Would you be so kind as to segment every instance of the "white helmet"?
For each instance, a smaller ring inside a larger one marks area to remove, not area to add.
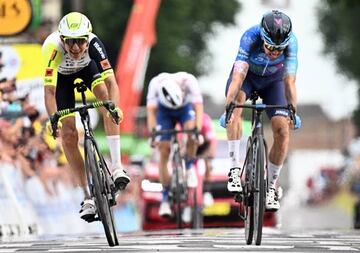
[[[58,29],[61,36],[73,38],[86,37],[88,37],[90,32],[92,31],[92,26],[88,18],[84,15],[78,12],[72,12],[65,15],[61,20]]]
[[[169,79],[165,81],[162,81],[158,92],[159,94],[159,100],[162,105],[168,108],[175,109],[179,108],[183,103],[183,92],[180,87],[175,81]]]

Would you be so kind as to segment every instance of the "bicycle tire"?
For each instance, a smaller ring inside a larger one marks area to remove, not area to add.
[[[86,156],[85,165],[89,169],[92,176],[93,187],[92,187],[92,193],[95,198],[96,208],[97,206],[98,215],[103,225],[105,233],[109,246],[113,247],[114,246],[119,245],[115,226],[112,211],[109,204],[108,196],[107,196],[109,188],[103,184],[107,184],[107,175],[103,174],[105,170],[103,170],[104,166],[102,163],[101,156],[96,146],[91,139],[85,139],[84,147]]]
[[[192,228],[197,229],[203,228],[203,216],[201,211],[202,211],[200,206],[198,203],[198,189],[196,188],[192,190],[193,195],[193,199],[192,214]]]
[[[265,149],[264,140],[262,136],[258,136],[255,140],[256,156],[254,183],[253,203],[254,219],[254,237],[256,245],[260,245],[262,238],[262,232],[264,212],[265,194],[265,181],[264,177],[265,163]]]
[[[173,167],[175,174],[175,187],[173,187],[175,192],[175,196],[173,205],[175,214],[176,226],[180,230],[183,226],[182,217],[182,196],[183,186],[181,182],[179,181],[184,182],[183,179],[182,175],[179,174],[182,173],[183,168],[182,167],[182,163],[181,158],[180,158],[178,153],[175,153],[173,159]]]
[[[244,185],[242,203],[244,208],[245,218],[244,224],[245,230],[245,240],[247,245],[251,245],[253,240],[254,226],[254,217],[253,213],[254,213],[253,203],[252,182],[252,175],[251,173],[253,169],[252,170],[253,162],[253,149],[252,138],[250,137],[247,144],[247,157],[244,165],[245,171],[245,183]]]

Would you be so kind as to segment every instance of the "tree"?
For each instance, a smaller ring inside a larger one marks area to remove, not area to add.
[[[240,3],[236,0],[228,0],[224,1],[214,0],[162,0],[156,25],[157,41],[151,52],[145,79],[144,92],[146,95],[147,85],[151,78],[161,72],[165,71],[169,72],[184,71],[190,72],[197,76],[208,73],[210,64],[202,65],[199,63],[204,59],[211,61],[206,45],[209,35],[213,33],[213,28],[214,24],[229,25],[235,24],[235,15],[240,9]],[[88,16],[93,25],[95,33],[99,36],[106,46],[110,60],[114,66],[118,54],[126,27],[128,18],[133,1],[129,0],[108,0],[100,2],[93,0],[86,0],[83,13]],[[68,13],[70,7],[70,1],[64,1],[63,10]]]
[[[360,57],[359,43],[360,39],[360,30],[357,28],[360,23],[360,1],[356,0],[348,0],[344,1],[338,0],[322,0],[322,5],[318,8],[319,20],[319,31],[322,33],[325,44],[325,49],[324,53],[334,55],[336,60],[337,66],[340,71],[348,77],[357,80],[360,85],[360,69],[358,66],[358,60]],[[360,123],[360,106],[353,114],[353,118],[355,123],[359,129]],[[360,92],[357,93],[360,100]]]

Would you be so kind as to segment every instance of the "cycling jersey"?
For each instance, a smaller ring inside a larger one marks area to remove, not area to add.
[[[215,134],[213,130],[212,123],[212,121],[209,115],[205,113],[203,113],[202,126],[201,131],[200,129],[200,134],[204,136],[205,140],[208,141],[215,139]]]
[[[157,106],[159,103],[159,96],[158,92],[162,82],[165,82],[169,78],[173,80],[178,83],[184,93],[184,97],[182,105],[179,107],[182,107],[189,103],[193,103],[194,104],[198,103],[202,103],[203,101],[200,89],[196,78],[191,74],[184,72],[178,72],[173,74],[167,73],[162,73],[154,77],[150,82],[148,90],[147,99],[147,106]]]
[[[113,70],[109,62],[104,45],[96,35],[91,32],[89,36],[89,46],[79,60],[75,60],[71,58],[65,49],[61,40],[59,32],[54,32],[48,36],[42,47],[45,68],[44,85],[57,86],[57,81],[58,73],[65,75],[69,75],[77,73],[89,65],[91,61],[94,61],[103,79],[110,75],[113,75]],[[96,85],[102,79],[96,79],[92,86]]]
[[[268,58],[264,51],[263,46],[263,41],[260,34],[260,25],[255,25],[246,31],[241,38],[240,45],[234,66],[235,65],[242,61],[243,62],[247,62],[249,65],[249,71],[256,75],[261,76],[268,76],[277,74],[281,75],[286,74],[296,74],[297,68],[297,51],[298,49],[296,36],[292,32],[289,42],[289,44],[282,55],[281,55],[276,59],[272,60]]]

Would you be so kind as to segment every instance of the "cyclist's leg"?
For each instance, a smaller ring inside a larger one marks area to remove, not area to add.
[[[101,108],[100,111],[103,115],[104,127],[105,132],[107,136],[107,140],[109,145],[111,160],[111,169],[113,178],[116,186],[118,190],[123,190],[130,181],[130,177],[126,173],[126,172],[123,168],[121,161],[120,138],[119,126],[114,123],[111,117],[108,117],[108,113],[105,108]],[[110,100],[110,96],[107,88],[104,81],[103,81],[94,61],[91,61],[89,65],[89,71],[84,78],[88,78],[86,84],[90,84],[89,88],[90,88],[98,100]]]
[[[186,154],[185,165],[187,172],[187,183],[188,187],[193,188],[197,187],[198,181],[197,177],[196,172],[193,165],[196,159],[196,154],[198,143],[196,137],[192,134],[188,134],[186,146]],[[179,109],[177,113],[179,122],[183,127],[184,129],[189,130],[196,128],[196,117],[202,117],[202,115],[195,116],[195,112],[191,104],[187,104],[187,105],[180,109]]]
[[[270,149],[269,155],[268,176],[268,192],[267,196],[266,207],[269,209],[277,210],[280,206],[279,202],[277,198],[277,191],[275,190],[277,187],[277,182],[284,162],[287,154],[288,149],[289,137],[289,126],[290,122],[288,116],[288,112],[285,110],[270,110],[266,112],[271,120],[271,123],[273,135],[273,143]],[[260,92],[265,104],[286,105],[286,101],[284,91],[282,79],[277,81],[273,82]]]
[[[169,200],[170,184],[171,178],[169,174],[168,166],[169,158],[171,147],[170,141],[171,137],[170,135],[163,135],[156,138],[160,141],[157,146],[160,154],[159,169],[160,181],[163,187],[162,194],[162,199],[159,210],[159,216],[171,216],[172,212],[170,207]],[[159,105],[157,110],[156,117],[157,124],[156,128],[159,130],[174,129],[175,125],[175,121],[171,116],[171,110]]]
[[[228,174],[229,178],[227,186],[228,191],[235,193],[237,192],[241,192],[242,190],[240,179],[240,169],[241,165],[240,156],[240,141],[242,133],[242,120],[241,116],[242,110],[241,108],[237,108],[233,110],[232,121],[228,123],[226,131],[227,131],[228,147],[230,162],[230,170]],[[250,81],[248,75],[244,81],[241,89],[239,93],[236,98],[236,102],[240,104],[246,103],[246,98],[250,96],[252,89]],[[227,94],[228,89],[231,81],[230,77],[227,83],[225,94]]]
[[[78,134],[75,123],[75,119],[74,115],[72,115],[61,119],[62,125],[61,132],[62,144],[65,155],[70,166],[74,172],[76,179],[78,185],[83,189],[85,201],[82,203],[82,207],[80,211],[80,217],[86,219],[90,219],[94,216],[96,212],[95,203],[91,200],[87,185],[83,159],[80,152],[78,144]],[[74,91],[71,86],[76,76],[76,74],[66,76],[64,75],[58,74],[58,82],[56,90],[56,97],[57,109],[60,110],[74,107],[75,101]]]

